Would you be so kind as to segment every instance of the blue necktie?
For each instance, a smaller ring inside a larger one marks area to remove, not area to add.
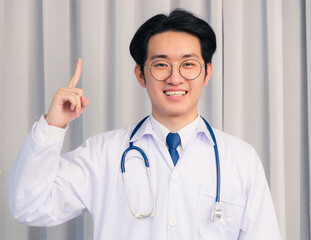
[[[178,133],[169,133],[167,136],[166,141],[169,148],[169,152],[171,156],[173,162],[175,166],[179,158],[179,155],[177,151],[177,147],[178,147],[181,141],[180,137]]]

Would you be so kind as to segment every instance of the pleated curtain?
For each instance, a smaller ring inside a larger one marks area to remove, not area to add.
[[[90,105],[82,116],[70,124],[62,151],[66,152],[78,146],[87,138],[97,133],[131,125],[150,113],[151,105],[146,91],[139,86],[134,74],[134,63],[129,54],[129,44],[136,30],[144,21],[158,13],[168,14],[173,8],[183,8],[192,12],[209,22],[217,35],[217,50],[213,59],[213,75],[200,100],[199,111],[214,127],[243,139],[253,145],[261,158],[270,187],[283,240],[311,239],[310,226],[310,171],[311,101],[311,0],[192,0],[155,0],[151,1],[137,0],[53,0],[30,0],[26,1],[0,0],[0,192],[0,239],[11,240],[49,240],[70,239],[87,240],[92,239],[93,224],[91,214],[86,214],[59,226],[47,228],[28,227],[14,221],[9,213],[8,200],[8,179],[9,171],[23,142],[35,121],[47,112],[54,95],[59,87],[66,86],[74,70],[78,56],[83,58],[82,78],[78,84],[90,101]]]

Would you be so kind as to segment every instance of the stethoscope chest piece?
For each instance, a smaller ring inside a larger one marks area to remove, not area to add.
[[[219,205],[219,202],[216,202],[214,207],[212,211],[211,221],[213,222],[217,220],[220,220],[222,216],[222,210]]]

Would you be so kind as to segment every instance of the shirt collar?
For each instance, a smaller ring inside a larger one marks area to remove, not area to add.
[[[166,143],[166,137],[170,131],[153,117],[154,116],[150,115],[141,126],[137,131],[135,135],[132,138],[130,142],[134,142],[136,141],[145,135],[152,135],[156,138],[158,138],[161,142]],[[200,132],[204,134],[210,142],[214,145],[214,143],[210,134],[203,120],[199,115],[195,120],[183,128],[178,131],[179,136],[180,134],[181,140],[181,144],[182,148],[185,148],[191,139],[191,138],[195,132],[195,130],[198,134]]]
[[[154,130],[153,132],[152,126],[150,120],[150,115],[143,123],[139,129],[137,131],[130,141],[130,142],[134,142],[141,138],[142,136],[150,134],[148,135],[155,135]],[[136,125],[134,126],[132,132],[134,129],[134,128],[138,125]]]
[[[181,145],[183,149],[186,148],[186,147],[190,140],[193,135],[194,135],[198,125],[199,119],[199,115],[196,119],[186,126],[178,131],[179,136],[180,134],[181,140]]]
[[[203,133],[212,144],[215,145],[215,144],[207,127],[203,119],[200,116],[199,121],[197,128],[197,133],[201,132],[202,133]]]
[[[166,143],[166,139],[167,135],[171,132],[168,129],[159,122],[151,115],[150,118],[152,127],[154,131],[157,135],[161,142],[162,142]]]
[[[186,126],[178,131],[179,136],[180,134],[181,142],[181,146],[184,150],[188,144],[195,132],[201,132],[205,134],[210,142],[214,144],[214,143],[210,134],[204,122],[200,116],[198,115],[196,119]],[[170,130],[168,129],[159,122],[151,115],[150,118],[150,122],[154,131],[158,137],[162,142],[166,143],[166,138]]]

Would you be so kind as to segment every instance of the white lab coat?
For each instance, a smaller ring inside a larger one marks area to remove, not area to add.
[[[211,217],[215,202],[216,184],[215,160],[212,140],[204,122],[200,120],[196,133],[182,153],[176,166],[174,167],[165,143],[160,140],[154,132],[148,118],[132,139],[135,145],[143,149],[149,158],[152,179],[156,195],[155,216],[147,219],[135,219],[129,210],[120,164],[122,154],[129,144],[129,138],[134,126],[97,135],[90,138],[76,150],[60,156],[60,152],[65,131],[48,126],[42,117],[34,126],[22,148],[11,170],[9,187],[10,197],[10,209],[14,218],[23,223],[36,226],[50,226],[62,223],[87,211],[92,214],[94,223],[94,239],[159,240],[227,239],[276,240],[280,238],[275,212],[269,189],[261,163],[254,149],[243,141],[214,129],[218,145],[220,159],[221,183],[220,205],[223,212],[221,220],[212,222]],[[146,213],[152,208],[151,192],[144,164],[137,153],[130,152],[126,161],[126,167],[131,201],[135,212]]]

